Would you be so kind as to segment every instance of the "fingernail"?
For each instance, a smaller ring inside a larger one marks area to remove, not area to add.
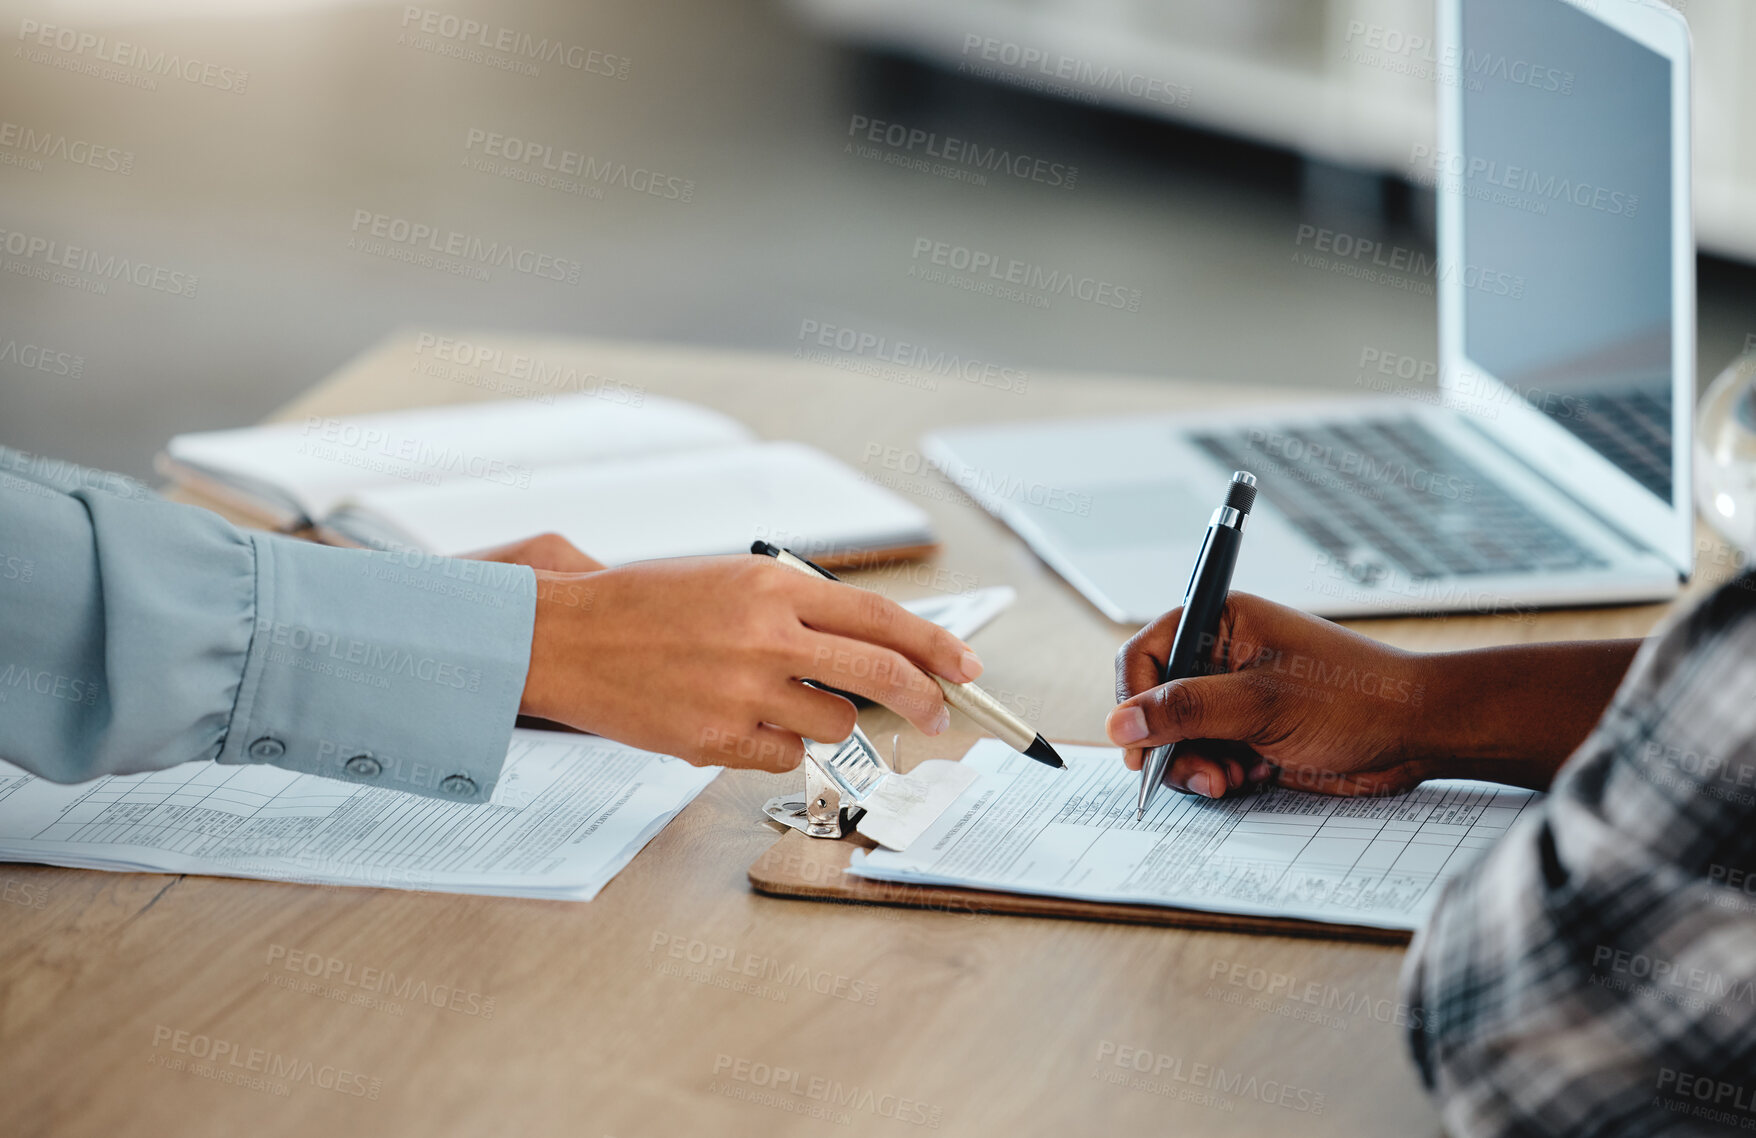
[[[978,656],[971,650],[965,649],[961,661],[961,669],[966,681],[973,680],[982,674],[984,667]]]
[[[949,708],[941,706],[927,730],[927,734],[936,736],[944,732],[950,726],[950,713]]]
[[[1212,798],[1217,796],[1214,789],[1212,777],[1206,773],[1197,773],[1191,777],[1188,784],[1191,790],[1200,795]]]
[[[1127,707],[1112,714],[1108,728],[1109,736],[1112,742],[1125,746],[1138,742],[1146,737],[1148,733],[1146,721],[1143,711],[1137,707]]]

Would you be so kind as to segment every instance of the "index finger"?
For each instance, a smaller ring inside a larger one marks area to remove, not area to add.
[[[1128,641],[1118,653],[1116,661],[1116,695],[1118,702],[1124,702],[1165,682],[1163,672],[1170,655],[1183,610],[1180,605],[1149,624]],[[1263,618],[1272,615],[1273,606],[1250,594],[1233,591],[1229,595],[1223,608],[1213,644],[1207,655],[1211,672],[1234,672],[1248,666],[1263,646],[1250,641],[1260,639],[1259,630],[1276,626]]]
[[[1182,612],[1182,606],[1178,606],[1149,624],[1129,639],[1117,653],[1115,664],[1115,693],[1118,704],[1163,682],[1163,671]]]
[[[962,641],[943,628],[912,613],[879,594],[842,583],[818,580],[805,582],[797,603],[798,618],[814,630],[892,649],[927,670],[959,684],[973,680],[983,671],[979,658]]]

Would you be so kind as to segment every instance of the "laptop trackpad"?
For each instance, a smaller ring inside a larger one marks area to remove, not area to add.
[[[1197,495],[1190,481],[1172,479],[1060,489],[1043,488],[1043,493],[1020,493],[1018,504],[1052,541],[1070,551],[1104,552],[1168,545],[1187,545],[1191,564],[1218,499],[1208,501]]]
[[[1224,483],[1196,472],[1194,477],[1084,486],[1055,496],[1019,497],[1014,503],[1043,534],[1044,538],[1071,562],[1067,567],[1103,597],[1098,606],[1114,619],[1143,623],[1179,604],[1213,511],[1220,501]],[[1322,599],[1312,591],[1315,549],[1273,514],[1272,506],[1259,501],[1240,555],[1233,587],[1298,607],[1309,607]]]

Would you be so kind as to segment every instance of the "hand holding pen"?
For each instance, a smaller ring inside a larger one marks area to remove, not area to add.
[[[740,555],[657,560],[592,571],[537,570],[530,662],[518,711],[703,765],[789,770],[803,761],[803,738],[844,739],[856,723],[856,707],[842,695],[801,684],[797,677],[821,674],[839,690],[885,704],[927,734],[938,734],[950,724],[949,707],[935,678],[955,683],[979,676],[982,664],[956,636],[876,594],[778,569],[772,561]]]
[[[1065,763],[1043,736],[973,682],[953,682],[936,673],[933,678],[941,690],[946,703],[962,712],[983,729],[1022,754],[1048,766],[1065,769]],[[814,563],[787,550],[760,540],[752,544],[751,553],[773,558],[793,570],[831,581],[838,580],[834,575]]]
[[[1256,478],[1246,471],[1233,473],[1225,502],[1215,510],[1191,572],[1175,634],[1158,679],[1162,685],[1203,673],[1208,667],[1216,644],[1246,521],[1256,496]],[[1137,806],[1137,820],[1143,817],[1168,767],[1184,744],[1180,742],[1153,747],[1144,760]],[[1112,714],[1109,728],[1112,738],[1133,743],[1147,737],[1145,716],[1141,708],[1123,706]]]

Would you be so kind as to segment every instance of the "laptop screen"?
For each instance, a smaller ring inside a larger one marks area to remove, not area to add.
[[[1442,175],[1462,198],[1464,349],[1468,357],[1513,392],[1668,503],[1672,498],[1673,247],[1671,62],[1562,0],[1471,0],[1463,5],[1456,73],[1463,113],[1462,153]]]

